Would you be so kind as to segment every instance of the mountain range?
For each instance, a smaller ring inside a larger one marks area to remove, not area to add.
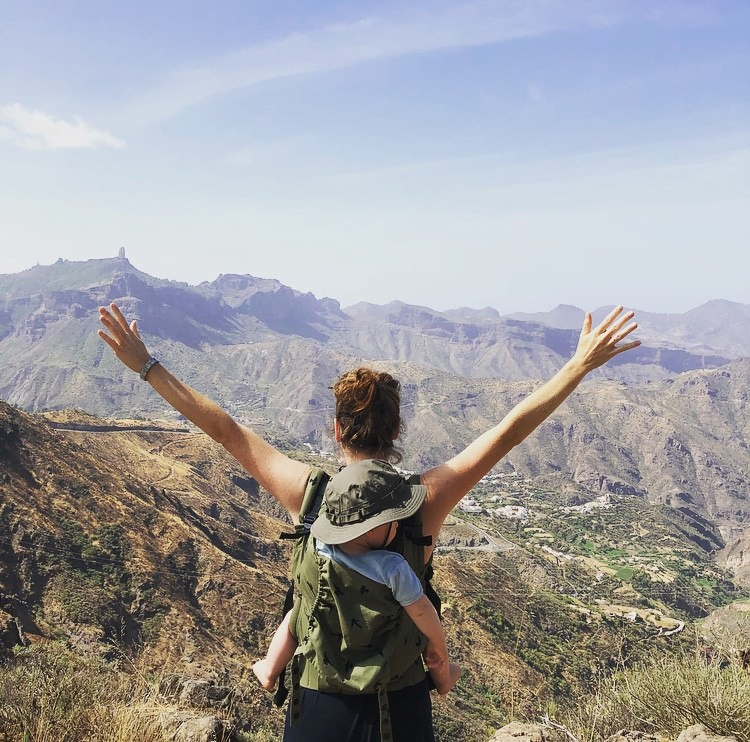
[[[501,315],[491,308],[439,311],[398,301],[383,305],[360,303],[343,309],[335,299],[301,293],[274,280],[228,274],[195,286],[152,277],[134,268],[122,253],[119,257],[75,262],[65,260],[0,277],[0,398],[29,411],[77,408],[98,416],[169,417],[174,413],[137,376],[123,368],[97,336],[98,306],[115,300],[129,319],[136,319],[149,348],[178,375],[267,436],[303,442],[315,450],[333,451],[331,384],[338,374],[355,365],[372,364],[392,372],[401,380],[407,433],[403,441],[406,465],[416,471],[445,459],[495,422],[541,380],[550,376],[573,353],[584,311],[564,304],[546,313]],[[741,577],[750,571],[750,556],[743,530],[750,517],[750,456],[749,452],[750,336],[747,332],[750,306],[716,299],[681,315],[637,312],[639,346],[594,373],[559,411],[500,464],[498,469],[557,481],[560,488],[580,486],[595,496],[604,492],[625,493],[680,509],[717,534],[716,547]],[[610,308],[602,307],[594,311],[595,322]]]
[[[274,624],[289,553],[277,540],[282,515],[272,499],[219,448],[164,404],[152,390],[118,362],[98,337],[98,306],[115,301],[138,326],[148,346],[170,369],[292,455],[335,469],[330,383],[342,372],[361,363],[388,370],[403,382],[404,468],[417,471],[446,459],[499,419],[573,354],[584,310],[563,304],[546,313],[500,315],[493,308],[440,311],[401,302],[349,306],[250,275],[224,275],[196,286],[150,277],[122,256],[82,262],[64,261],[0,278],[0,650],[27,636],[65,636],[70,645],[106,655],[113,644],[138,651],[157,667],[176,656],[191,673],[224,665],[234,677],[243,676],[248,655],[260,653]],[[750,586],[750,340],[746,334],[750,306],[716,299],[681,315],[637,312],[639,347],[593,373],[552,417],[506,457],[473,493],[477,499],[441,539],[438,576],[451,644],[467,670],[459,691],[436,708],[446,731],[459,719],[469,739],[480,739],[482,726],[502,716],[486,707],[487,692],[505,706],[578,689],[600,670],[622,661],[623,616],[650,615],[650,622],[626,629],[631,646],[652,647],[656,626],[666,651],[673,649],[658,616],[698,619],[743,592],[731,583]],[[506,512],[527,511],[526,522],[491,514],[501,504]],[[251,693],[251,706],[272,717],[269,701]],[[487,552],[488,534],[510,548]],[[609,310],[595,309],[595,322]]]

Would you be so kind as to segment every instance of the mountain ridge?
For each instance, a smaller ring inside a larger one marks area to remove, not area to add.
[[[78,650],[106,655],[113,643],[159,667],[170,657],[192,674],[222,666],[243,679],[247,657],[261,652],[274,625],[289,555],[276,540],[284,521],[277,503],[221,449],[179,416],[117,360],[97,336],[99,305],[117,301],[128,319],[136,319],[149,347],[169,368],[295,458],[335,470],[330,383],[344,370],[364,363],[391,372],[402,381],[404,467],[419,472],[459,452],[563,364],[574,350],[578,328],[554,326],[582,314],[576,307],[558,306],[546,322],[467,308],[442,312],[401,302],[346,307],[270,280],[228,273],[196,287],[147,276],[117,257],[88,265],[63,261],[16,282],[0,275],[0,398],[33,412],[28,413],[0,401],[0,622],[13,619],[34,640],[61,635]],[[501,717],[488,696],[509,708],[572,693],[639,646],[672,651],[681,638],[661,631],[701,617],[743,593],[737,585],[750,585],[750,359],[739,354],[745,306],[716,301],[685,315],[645,323],[652,340],[587,378],[561,408],[500,462],[457,512],[466,528],[512,544],[505,552],[470,551],[454,533],[440,553],[437,574],[451,645],[467,669],[458,693],[435,704],[438,723],[476,739]],[[256,687],[249,695],[259,715],[273,718],[269,700]]]
[[[25,271],[18,285],[12,276],[0,276],[0,397],[29,410],[79,408],[99,416],[175,417],[173,411],[115,359],[97,336],[99,305],[117,301],[128,319],[135,319],[151,350],[188,383],[206,391],[236,417],[267,435],[287,437],[323,450],[333,451],[331,383],[340,373],[356,365],[371,364],[389,371],[402,381],[404,416],[409,433],[403,444],[407,463],[416,469],[429,467],[449,458],[497,420],[539,382],[556,371],[573,352],[578,332],[558,325],[571,322],[578,309],[568,305],[557,306],[546,323],[501,316],[489,310],[442,312],[397,301],[379,307],[364,303],[342,309],[337,301],[296,291],[275,280],[228,273],[196,287],[146,276],[121,256],[82,263],[63,261]],[[743,444],[750,428],[745,401],[750,385],[749,362],[728,352],[742,345],[730,332],[750,311],[750,307],[716,300],[684,315],[660,317],[659,327],[647,316],[646,331],[659,338],[617,358],[590,376],[570,401],[500,465],[538,477],[558,474],[563,488],[567,479],[595,492],[627,493],[688,510],[696,524],[706,517],[723,536],[721,547],[731,550],[740,575],[746,574],[743,527],[749,516],[741,495],[749,485]],[[727,355],[699,354],[671,343],[692,327],[688,348],[701,343],[728,311],[735,321],[726,323]],[[703,430],[726,431],[720,445]],[[53,289],[42,285],[53,274]]]

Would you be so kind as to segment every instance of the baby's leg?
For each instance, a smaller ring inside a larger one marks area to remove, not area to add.
[[[254,663],[252,669],[260,683],[266,690],[273,690],[280,674],[291,660],[297,647],[297,643],[289,630],[291,611],[286,614],[272,637],[266,657]]]

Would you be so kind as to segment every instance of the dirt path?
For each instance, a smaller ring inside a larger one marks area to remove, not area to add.
[[[165,458],[164,452],[167,448],[177,443],[182,443],[188,440],[201,437],[205,434],[186,428],[167,427],[151,424],[142,424],[138,423],[117,425],[97,425],[48,421],[49,426],[57,430],[76,433],[90,433],[95,434],[141,432],[154,432],[166,434],[174,434],[178,437],[157,446],[149,451],[151,455],[162,457],[168,470],[165,475],[157,479],[150,481],[150,485],[155,486],[163,483],[175,476],[175,466]]]

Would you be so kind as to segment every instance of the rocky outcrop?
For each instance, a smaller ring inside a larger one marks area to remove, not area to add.
[[[169,711],[160,713],[160,723],[173,742],[234,742],[236,737],[227,723],[215,716],[195,716],[188,712],[180,711]]]
[[[14,647],[19,646],[26,646],[27,642],[23,629],[18,619],[0,608],[0,656]]]
[[[562,727],[552,724],[548,725],[530,723],[512,722],[495,732],[488,742],[557,742],[576,739]],[[715,734],[702,724],[695,724],[682,731],[677,738],[676,742],[739,742],[734,736],[723,736]],[[606,742],[666,742],[666,737],[634,730],[622,730],[607,738]]]
[[[213,678],[196,678],[174,674],[164,676],[159,686],[159,693],[163,698],[177,702],[181,706],[196,709],[226,709],[232,700],[232,689]],[[161,725],[172,734],[171,739],[175,742],[232,742],[235,738],[231,724],[226,720],[214,715],[196,715],[195,711],[176,710],[161,712]]]
[[[715,734],[702,724],[695,724],[681,732],[677,739],[677,742],[738,742],[737,738],[733,736],[723,736]]]

